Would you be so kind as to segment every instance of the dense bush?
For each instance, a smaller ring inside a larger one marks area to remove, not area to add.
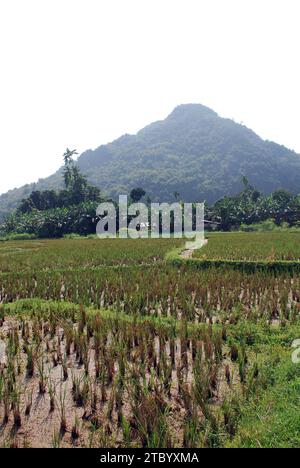
[[[24,214],[16,212],[9,216],[6,220],[2,228],[4,232],[20,234],[27,233],[42,238],[53,238],[62,237],[67,234],[75,233],[82,235],[94,234],[96,230],[96,225],[98,220],[96,217],[96,209],[98,204],[94,202],[86,202],[79,205],[63,208],[59,208],[43,211],[34,210],[29,213]]]
[[[28,240],[32,240],[36,238],[37,237],[33,234],[23,233],[20,234],[16,233],[12,233],[1,236],[0,237],[0,243],[1,241],[5,241]]]
[[[264,230],[271,231],[279,227],[287,228],[288,227],[298,227],[300,219],[300,195],[295,197],[290,193],[284,190],[277,190],[267,197],[248,184],[247,178],[244,180],[245,188],[241,193],[233,197],[225,197],[217,202],[209,211],[208,217],[211,221],[216,222],[219,229],[224,231],[237,230],[241,229],[246,231],[257,230]]]
[[[268,219],[270,220],[263,221],[249,225],[243,224],[240,227],[240,231],[245,232],[265,232],[284,231],[289,228],[289,227],[288,223],[283,223],[279,226],[277,225],[273,219]]]

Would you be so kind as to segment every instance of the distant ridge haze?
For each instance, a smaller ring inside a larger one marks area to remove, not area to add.
[[[254,186],[267,193],[279,188],[284,188],[295,193],[300,193],[300,155],[285,147],[262,139],[248,128],[229,119],[222,118],[214,111],[200,104],[184,104],[175,108],[166,119],[152,123],[141,130],[135,135],[124,135],[113,142],[85,152],[78,159],[78,164],[91,183],[97,186],[107,195],[115,197],[122,193],[128,193],[133,187],[142,186],[153,201],[172,201],[175,192],[180,193],[180,198],[186,201],[200,201],[207,200],[210,204],[225,195],[232,195],[241,189],[241,178],[244,174]],[[0,197],[0,213],[2,217],[13,208],[34,189],[39,190],[52,188],[57,189],[63,185],[61,169],[53,175],[36,183],[12,190]]]

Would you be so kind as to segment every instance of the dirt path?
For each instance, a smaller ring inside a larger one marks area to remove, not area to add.
[[[194,255],[193,254],[194,250],[190,249],[186,250],[185,249],[182,253],[181,251],[180,257],[185,259],[190,258]],[[209,240],[205,239],[204,244],[205,245],[209,242],[207,241]]]

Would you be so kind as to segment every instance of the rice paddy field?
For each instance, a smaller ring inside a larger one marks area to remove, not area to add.
[[[291,346],[300,337],[300,276],[292,271],[284,273],[259,271],[248,273],[228,268],[195,269],[183,261],[176,265],[165,259],[169,252],[183,248],[181,240],[126,240],[65,239],[59,240],[4,242],[0,246],[0,447],[143,447],[147,448],[300,447],[300,364],[294,364],[299,351]],[[208,243],[197,255],[211,258],[268,260],[273,252],[277,259],[298,259],[300,251],[297,234],[210,234]]]
[[[166,254],[169,250],[182,245],[181,241],[164,239],[143,241],[139,239],[135,240],[127,239],[119,240],[109,239],[101,240],[93,238],[82,239],[67,239],[27,241],[0,242],[0,269],[1,273],[12,272],[69,269],[91,269],[103,266],[116,266],[143,265],[149,263],[155,263],[164,259]]]
[[[259,261],[300,261],[300,232],[287,232],[279,232],[271,233],[267,232],[239,233],[215,233],[208,235],[209,242],[204,248],[196,252],[194,256],[203,259],[216,260]]]

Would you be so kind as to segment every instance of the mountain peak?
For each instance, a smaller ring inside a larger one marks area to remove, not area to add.
[[[218,115],[217,113],[208,107],[205,106],[201,104],[187,103],[189,104],[182,104],[176,107],[175,108],[168,117],[168,119],[171,118],[185,117],[188,116],[194,118],[213,117],[217,117]]]

